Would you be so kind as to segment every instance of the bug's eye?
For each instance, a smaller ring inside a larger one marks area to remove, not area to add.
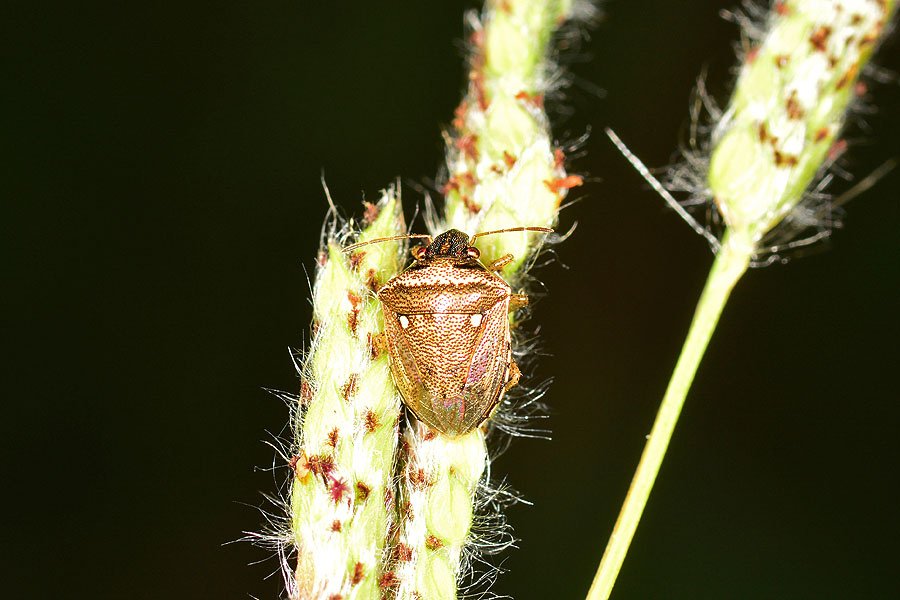
[[[480,252],[477,247],[471,246],[470,245],[467,249],[466,253],[468,257],[472,258],[477,259],[480,257]]]
[[[414,259],[421,260],[424,256],[427,249],[423,246],[417,246],[411,249],[411,253]]]

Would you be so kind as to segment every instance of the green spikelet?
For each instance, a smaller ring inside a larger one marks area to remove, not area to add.
[[[857,78],[881,37],[895,5],[894,0],[792,0],[777,3],[771,14],[766,35],[745,61],[729,106],[714,132],[708,179],[709,188],[719,211],[732,233],[731,240],[744,240],[756,248],[768,233],[794,211],[823,165],[827,163],[836,138],[842,127],[848,105],[853,98]]]
[[[387,500],[392,498],[392,469],[396,448],[400,398],[392,383],[387,355],[379,352],[372,339],[384,329],[380,309],[372,291],[402,269],[405,244],[396,241],[369,245],[348,256],[336,240],[330,239],[314,287],[314,336],[304,368],[305,407],[297,414],[295,472],[290,496],[292,529],[297,556],[295,586],[290,595],[297,598],[379,599],[380,562],[391,520]],[[378,213],[359,235],[359,241],[401,234],[405,231],[399,200],[389,190],[375,208]]]
[[[513,0],[488,2],[482,26],[475,28],[472,38],[474,49],[468,94],[456,111],[454,143],[448,149],[449,178],[445,188],[446,201],[444,229],[452,227],[470,233],[522,226],[555,227],[560,203],[569,188],[583,183],[580,177],[565,175],[563,152],[553,145],[548,118],[543,108],[544,96],[550,89],[553,66],[547,59],[550,37],[555,28],[569,17],[573,8],[571,2]],[[542,237],[525,233],[485,237],[477,243],[487,263],[509,252],[516,260],[503,271],[505,276],[514,275]]]
[[[555,227],[559,207],[569,188],[582,184],[581,177],[565,175],[563,152],[554,146],[542,101],[550,85],[553,65],[548,61],[549,41],[554,30],[572,14],[572,3],[542,0],[488,1],[482,21],[474,24],[469,91],[457,110],[447,156],[449,178],[444,188],[446,202],[444,218],[432,227],[433,234],[452,228],[470,233],[525,226]],[[451,440],[417,425],[404,432],[406,459],[400,490],[401,530],[397,549],[389,564],[398,599],[455,599],[460,578],[465,573],[465,545],[470,539],[476,489],[489,460],[482,430]],[[515,259],[502,270],[503,277],[513,285],[544,238],[542,234],[514,233],[484,237],[476,242],[486,264],[508,253]]]
[[[783,226],[785,240],[813,225],[814,213],[805,217],[801,202],[812,182],[827,168],[859,75],[880,40],[895,7],[895,0],[780,0],[773,3],[759,44],[746,55],[730,104],[714,128],[704,195],[710,196],[727,227],[720,243],[701,298],[630,488],[590,590],[588,600],[608,599],[655,481],[694,376],[731,291],[760,253],[777,251],[766,247],[766,238],[776,227]],[[748,38],[760,37],[748,30]]]

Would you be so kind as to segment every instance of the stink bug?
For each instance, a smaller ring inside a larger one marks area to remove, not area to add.
[[[481,236],[514,231],[553,231],[542,227],[519,227],[479,233],[471,237],[453,228],[435,237],[415,234],[370,240],[346,248],[345,253],[367,244],[414,237],[426,238],[426,245],[411,249],[414,261],[407,269],[387,282],[376,292],[383,311],[386,341],[393,378],[408,408],[422,421],[442,434],[453,437],[468,433],[488,418],[505,393],[518,383],[520,372],[512,358],[508,312],[526,304],[529,299],[523,294],[515,294],[497,272],[514,259],[511,254],[504,255],[486,266],[479,260],[480,252],[472,243]]]

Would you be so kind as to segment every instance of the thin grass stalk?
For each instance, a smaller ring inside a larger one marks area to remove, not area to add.
[[[747,12],[735,15],[753,46],[745,57],[731,102],[711,129],[709,159],[692,153],[687,162],[704,170],[701,174],[676,172],[677,180],[699,179],[705,183],[692,193],[712,202],[726,227],[721,243],[711,244],[718,252],[674,372],[630,488],[587,596],[588,600],[606,600],[611,593],[661,465],[690,386],[731,290],[751,263],[770,264],[785,250],[817,241],[830,234],[830,204],[821,192],[827,182],[826,171],[845,147],[836,140],[843,127],[859,77],[887,29],[897,3],[893,0],[778,0],[758,23],[752,14],[763,12],[754,4],[746,3]],[[799,237],[811,229],[819,231],[808,238]]]
[[[737,240],[726,234],[712,267],[676,366],[657,414],[639,463],[588,595],[589,600],[608,599],[621,568],[661,466],[681,411],[697,370],[723,310],[735,285],[747,270],[751,256],[750,247],[745,240]]]

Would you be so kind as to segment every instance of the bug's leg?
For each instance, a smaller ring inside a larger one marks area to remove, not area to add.
[[[514,310],[529,305],[529,300],[527,294],[511,294],[509,302],[509,309]]]
[[[411,255],[413,259],[417,260],[421,260],[424,256],[426,248],[420,245],[421,246],[415,246],[409,249]]]
[[[504,388],[504,393],[508,391],[517,385],[521,377],[521,372],[514,361],[512,359],[510,362],[509,369],[508,380]]]
[[[491,262],[486,268],[490,271],[499,271],[514,260],[514,256],[511,254],[506,254]]]

